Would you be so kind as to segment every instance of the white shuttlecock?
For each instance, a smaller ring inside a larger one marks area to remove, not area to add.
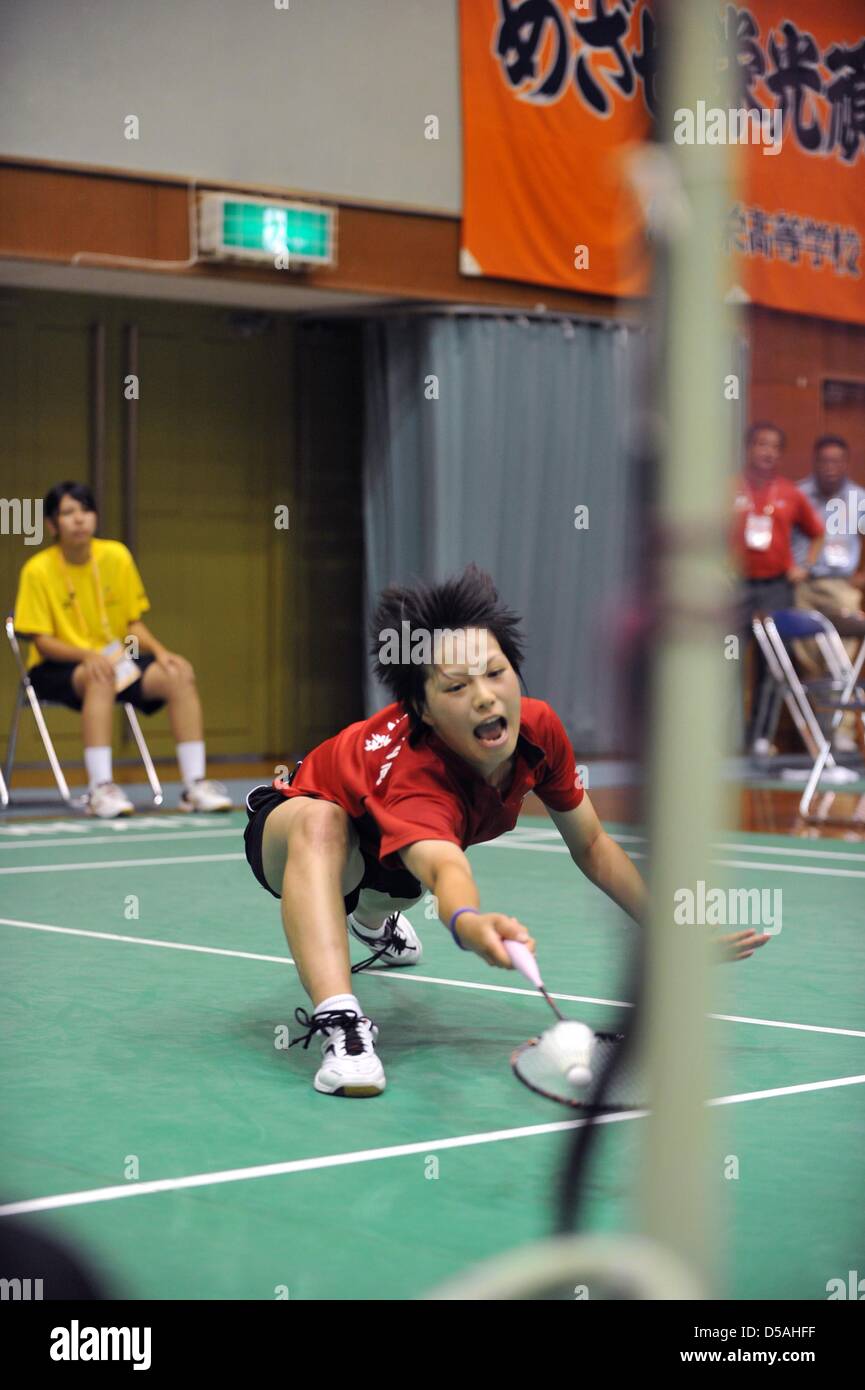
[[[592,1080],[591,1066],[595,1043],[595,1035],[591,1028],[576,1021],[562,1021],[555,1024],[541,1036],[538,1047],[545,1061],[554,1073],[562,1077],[567,1083],[576,1087],[587,1086]]]

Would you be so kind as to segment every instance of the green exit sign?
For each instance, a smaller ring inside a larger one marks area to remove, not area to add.
[[[266,199],[221,193],[204,193],[199,197],[199,256],[213,260],[245,260],[285,268],[314,265],[325,266],[335,265],[336,210],[319,205]]]

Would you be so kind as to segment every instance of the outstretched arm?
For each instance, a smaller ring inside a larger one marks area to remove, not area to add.
[[[603,828],[588,797],[584,796],[578,808],[565,812],[549,812],[574,861],[586,876],[640,925],[645,923],[647,904],[646,886],[631,859]],[[770,939],[767,934],[760,934],[749,928],[744,930],[717,938],[715,945],[720,959],[726,961],[745,959]]]
[[[436,900],[439,919],[448,927],[454,913],[461,908],[471,907],[476,911],[459,914],[454,929],[462,946],[478,954],[491,965],[503,968],[512,968],[511,960],[501,943],[503,938],[521,941],[534,952],[535,943],[525,926],[516,919],[499,913],[481,912],[479,894],[466,854],[458,845],[449,841],[428,840],[416,842],[398,852],[409,871],[428,888]]]
[[[604,829],[588,797],[584,796],[578,808],[564,812],[550,811],[550,815],[569,851],[573,860],[586,876],[639,924],[644,923],[647,901],[646,887],[632,860]]]

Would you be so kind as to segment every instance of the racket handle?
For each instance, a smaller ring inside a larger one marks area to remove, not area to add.
[[[508,939],[503,939],[503,944],[510,957],[515,968],[522,973],[535,987],[542,988],[542,980],[536,960],[533,954],[523,943]]]

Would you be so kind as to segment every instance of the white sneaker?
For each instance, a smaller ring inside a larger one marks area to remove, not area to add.
[[[858,746],[855,737],[845,730],[840,730],[834,734],[833,743],[833,747],[834,751],[844,753],[854,753],[858,752]]]
[[[305,1036],[294,1040],[290,1047],[301,1041],[306,1049],[315,1033],[324,1033],[322,1045],[322,1063],[314,1079],[315,1089],[321,1093],[349,1097],[368,1097],[378,1095],[385,1089],[386,1081],[382,1065],[374,1049],[379,1030],[371,1020],[357,1014],[355,1010],[334,1010],[315,1013],[311,1016],[301,1007],[295,1011],[296,1020],[309,1030]]]
[[[134,806],[119,787],[115,783],[106,782],[98,785],[87,793],[86,802],[87,814],[107,819],[134,814]]]
[[[201,779],[185,789],[179,801],[179,810],[186,812],[218,812],[232,810],[232,802],[225,786],[220,782],[207,779]]]
[[[755,757],[768,757],[773,755],[777,751],[767,738],[758,738],[754,740],[751,749],[751,755]]]
[[[852,769],[837,765],[833,766],[835,767],[824,769],[820,782],[825,782],[831,785],[845,785],[859,780],[859,774]]]
[[[373,965],[380,965],[388,967],[402,967],[415,965],[422,959],[422,946],[419,938],[406,916],[397,912],[386,918],[383,931],[379,934],[373,934],[350,913],[347,919],[349,930],[353,936],[372,950],[374,955],[352,966],[352,973],[356,973]]]

